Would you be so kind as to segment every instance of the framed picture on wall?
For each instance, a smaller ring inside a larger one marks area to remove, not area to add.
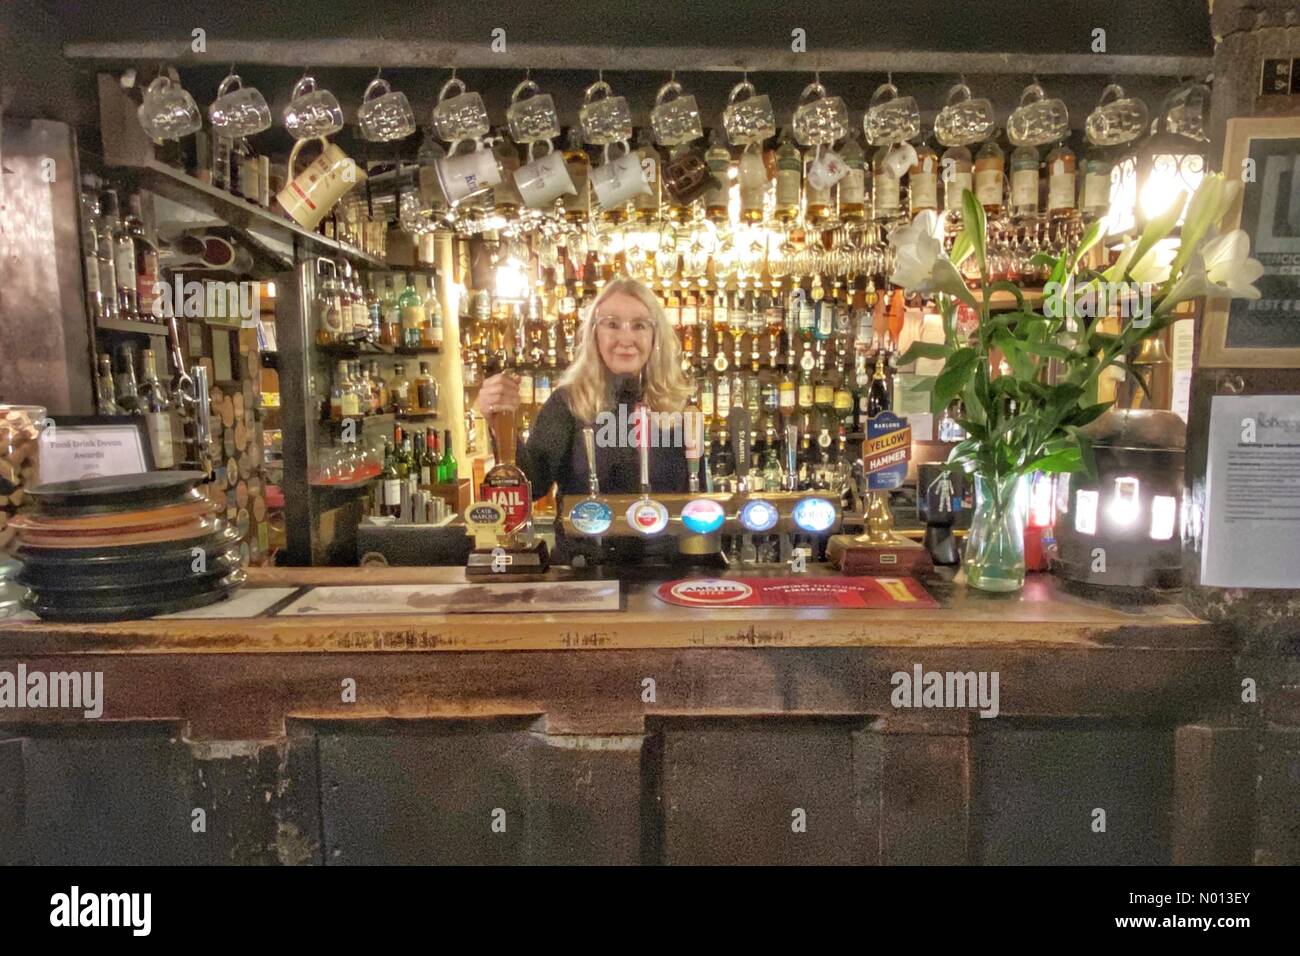
[[[1263,263],[1266,272],[1256,283],[1262,294],[1259,300],[1208,298],[1206,304],[1199,364],[1203,367],[1300,368],[1300,116],[1235,118],[1228,121],[1223,167],[1226,178],[1246,176],[1240,196],[1222,223],[1224,231],[1241,227],[1250,239],[1251,256]]]

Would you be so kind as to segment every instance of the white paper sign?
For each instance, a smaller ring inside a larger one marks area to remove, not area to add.
[[[59,425],[57,418],[52,418],[54,424],[43,432],[40,439],[40,481],[44,483],[127,474],[140,474],[147,471],[140,430],[134,422],[119,424]]]
[[[1212,399],[1208,449],[1205,520],[1201,574],[1202,584],[1220,587],[1261,588],[1300,588],[1300,395],[1217,396]]]

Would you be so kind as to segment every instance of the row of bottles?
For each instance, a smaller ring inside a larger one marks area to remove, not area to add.
[[[436,351],[443,347],[443,314],[437,290],[436,276],[423,273],[370,273],[363,278],[348,263],[322,259],[318,261],[318,287],[315,306],[316,318],[316,344],[323,346],[338,344],[368,344],[384,348]]]
[[[159,262],[157,245],[146,236],[142,211],[142,196],[137,192],[130,196],[126,215],[122,214],[117,190],[104,188],[99,177],[89,174],[83,176],[80,197],[82,251],[86,298],[92,316],[97,323],[106,320],[162,322],[161,310],[155,308],[155,285],[159,279]]]
[[[96,384],[96,406],[99,416],[139,415],[145,418],[155,469],[173,468],[177,460],[176,439],[184,433],[179,423],[177,406],[159,376],[155,354],[150,348],[141,350],[141,373],[137,379],[134,351],[129,345],[118,350],[116,370],[109,352],[100,353],[98,357]]]
[[[382,466],[373,489],[371,513],[375,515],[400,517],[403,485],[409,492],[418,490],[429,491],[435,485],[454,483],[457,479],[459,466],[453,454],[450,429],[443,432],[441,444],[436,430],[407,434],[398,426],[391,441],[385,439]]]
[[[439,386],[431,374],[429,361],[419,361],[419,374],[413,379],[407,378],[405,362],[394,362],[392,373],[386,378],[381,373],[378,361],[338,361],[323,417],[336,423],[346,419],[388,413],[415,415],[434,415],[438,412]]]

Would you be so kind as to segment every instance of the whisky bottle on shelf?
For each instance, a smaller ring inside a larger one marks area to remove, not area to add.
[[[384,293],[380,300],[381,312],[381,326],[379,332],[379,342],[381,346],[390,347],[402,344],[400,340],[401,318],[398,296],[394,286],[394,278],[391,273],[384,277]]]
[[[578,224],[585,223],[589,217],[590,205],[589,184],[590,160],[582,144],[581,135],[576,126],[570,128],[566,145],[563,155],[566,168],[576,191],[576,195],[562,194],[561,199],[566,219],[571,223]]]
[[[768,189],[768,178],[760,144],[752,144],[745,147],[738,164],[738,177],[740,197],[740,218],[742,222],[754,224],[762,221],[764,217],[764,204]]]
[[[910,212],[912,217],[923,211],[929,210],[937,211],[939,207],[938,194],[939,163],[937,153],[924,139],[915,148],[917,158],[908,172]]]
[[[412,398],[411,391],[411,384],[405,373],[405,362],[396,362],[393,367],[393,373],[389,382],[389,394],[393,411],[398,414],[402,414],[410,410]]]
[[[132,241],[135,253],[136,291],[137,315],[142,321],[159,322],[161,316],[155,314],[155,288],[160,279],[157,249],[145,234],[142,207],[142,199],[140,193],[133,193],[129,201],[129,215],[126,221],[126,227]]]
[[[974,166],[975,197],[983,206],[986,216],[992,218],[1002,215],[1005,172],[1005,155],[995,139],[990,139],[983,144],[976,156]]]
[[[118,355],[118,371],[115,383],[117,404],[126,414],[143,414],[143,409],[139,394],[134,363],[134,349],[129,345],[120,347]]]
[[[859,222],[865,218],[866,161],[864,151],[859,143],[855,132],[850,132],[839,149],[840,155],[848,171],[837,185],[839,218],[846,222]]]
[[[1013,151],[1010,158],[1010,217],[1014,220],[1031,222],[1037,219],[1039,211],[1039,156],[1036,147],[1021,145]]]
[[[171,422],[171,403],[157,373],[155,355],[152,349],[143,349],[142,354],[142,379],[139,389],[140,403],[145,419],[155,466],[160,469],[172,468],[175,462]]]
[[[1048,185],[1047,209],[1049,217],[1054,220],[1074,219],[1079,214],[1076,205],[1076,156],[1063,140],[1047,155]]]
[[[891,147],[883,144],[875,152],[872,159],[872,218],[876,221],[883,221],[897,218],[901,213],[900,180],[890,167],[887,160]]]
[[[723,224],[729,222],[729,206],[731,179],[730,175],[731,157],[730,151],[723,141],[720,129],[716,127],[712,130],[710,145],[705,154],[705,161],[717,185],[707,190],[705,196],[705,217],[715,223]]]
[[[104,416],[113,416],[122,414],[123,410],[118,405],[114,392],[114,383],[112,371],[111,356],[107,353],[100,353],[98,357],[96,385],[96,404],[97,414]]]
[[[438,407],[438,386],[430,371],[430,363],[422,360],[419,364],[419,374],[414,383],[417,411],[428,414],[436,414]]]
[[[425,323],[424,303],[413,283],[413,279],[409,276],[404,278],[405,286],[398,300],[401,332],[400,345],[407,348],[419,348],[420,342]]]
[[[787,128],[776,153],[776,166],[777,164],[775,215],[778,220],[789,222],[798,218],[801,210],[802,172],[802,161],[799,150],[792,140]]]
[[[868,393],[867,412],[868,419],[873,418],[882,412],[891,410],[892,406],[888,381],[885,372],[885,352],[882,348],[877,353],[875,369],[873,373]]]
[[[137,257],[134,239],[122,221],[117,191],[105,190],[101,203],[109,230],[114,263],[115,295],[120,319],[139,320],[137,304],[138,282]]]
[[[960,228],[962,209],[962,198],[964,191],[973,190],[973,160],[968,147],[958,145],[948,148],[942,155],[940,162],[941,177],[943,181],[944,197],[944,211],[949,214],[949,227]]]
[[[823,188],[818,188],[807,174],[808,169],[817,158],[818,152],[815,146],[806,153],[803,174],[805,182],[805,199],[804,222],[809,225],[819,225],[826,222],[830,217],[832,209],[831,186]]]

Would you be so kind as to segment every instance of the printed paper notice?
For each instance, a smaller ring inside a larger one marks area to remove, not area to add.
[[[1207,500],[1201,570],[1203,585],[1248,588],[1300,588],[1300,395],[1266,396],[1215,396],[1211,404],[1206,491]]]

